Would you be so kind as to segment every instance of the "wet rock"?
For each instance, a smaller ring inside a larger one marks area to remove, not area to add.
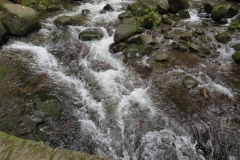
[[[180,45],[176,42],[173,42],[172,45],[173,50],[174,49],[178,49],[178,45]]]
[[[205,47],[201,46],[199,49],[199,53],[206,55],[204,54],[210,54],[210,49],[209,49]]]
[[[163,33],[167,32],[173,29],[172,28],[170,25],[164,25],[161,30],[162,34]]]
[[[129,44],[142,44],[142,39],[140,34],[135,34],[137,35],[134,35],[127,39],[125,42]]]
[[[177,49],[179,49],[181,51],[188,51],[188,49],[189,49],[187,45],[182,43],[179,43]]]
[[[48,10],[50,12],[61,10],[60,6],[55,4],[49,4],[48,7],[47,11]]]
[[[169,18],[169,16],[165,14],[163,16],[162,14],[162,19],[165,20]]]
[[[191,76],[187,76],[187,78],[186,76],[182,82],[182,84],[183,84],[185,88],[190,89],[196,88],[198,86],[198,82],[192,77]]]
[[[237,14],[238,13],[238,9],[237,6],[233,5],[219,5],[215,7],[214,7],[211,13],[211,17],[214,21],[218,22],[223,18],[231,18]]]
[[[102,30],[95,28],[90,28],[88,29],[87,29],[83,31],[79,34],[79,39],[83,41],[87,41],[98,40],[102,39],[104,35],[102,31]]]
[[[132,14],[132,15],[136,16],[137,15],[139,11],[143,9],[143,5],[137,2],[135,3],[130,4],[127,6],[127,10],[129,10]]]
[[[236,51],[240,51],[240,43],[238,43],[232,46]]]
[[[54,102],[54,99],[50,100],[48,100],[44,102],[40,105],[36,105],[36,107],[40,109],[44,114],[46,116],[48,116],[55,120],[56,120],[61,116],[62,110],[62,106],[60,105],[56,105],[58,104]],[[36,103],[39,104],[41,103]]]
[[[62,16],[60,17],[59,17],[54,20],[54,24],[57,26],[62,26],[73,25],[74,23],[74,19],[72,17],[66,16]]]
[[[153,49],[152,48],[151,46],[147,45],[141,45],[137,47],[138,53],[139,54],[143,56],[146,55],[148,55],[152,54]]]
[[[181,18],[190,18],[190,15],[187,9],[183,10],[180,10],[179,13],[178,11],[176,15]]]
[[[229,27],[229,30],[233,31],[236,30],[240,30],[240,20],[239,19],[236,19],[232,20],[232,21]]]
[[[194,43],[189,43],[189,50],[193,51],[194,52],[199,52],[200,48],[200,46]]]
[[[233,4],[229,7],[229,10],[228,8],[227,18],[231,18],[238,14],[239,8],[237,5]]]
[[[192,35],[188,33],[183,33],[179,35],[180,40],[189,41],[192,37]]]
[[[223,32],[221,33],[220,33],[216,35],[215,36],[216,40],[221,43],[228,43],[226,42],[230,41],[230,37],[227,33]]]
[[[131,57],[140,56],[148,55],[152,54],[153,50],[151,46],[147,45],[138,45],[136,46],[132,46],[128,48],[125,50],[124,50],[123,54],[127,56],[127,57]]]
[[[166,19],[161,22],[168,25],[172,25],[172,23],[173,23],[171,19]]]
[[[105,5],[107,6],[104,6],[103,10],[109,11],[110,12],[114,11],[113,7],[109,4]]]
[[[204,3],[204,11],[209,14],[211,14],[211,13],[213,9],[213,4],[209,3]]]
[[[46,11],[48,9],[47,6],[40,4],[38,4],[35,8],[36,10],[41,11]]]
[[[198,35],[203,35],[204,33],[204,29],[200,27],[199,27],[195,29],[194,32],[195,33]]]
[[[88,9],[83,9],[82,11],[82,15],[86,15],[90,14],[90,10]]]
[[[211,41],[211,38],[206,35],[203,35],[199,36],[199,38],[203,43],[207,43]]]
[[[4,27],[0,21],[0,45],[6,38],[7,32],[5,28]]]
[[[210,99],[211,97],[211,95],[208,89],[204,88],[201,88],[200,91],[200,95],[201,95],[206,99]]]
[[[2,22],[6,29],[10,34],[18,36],[22,36],[32,32],[41,28],[41,27],[37,14],[34,9],[24,6],[17,4],[4,4],[2,10]]]
[[[133,17],[130,18],[127,18],[123,19],[119,25],[117,26],[114,37],[114,41],[117,42],[123,41],[134,35],[138,33],[140,33],[144,31],[141,26],[140,28],[135,18]]]
[[[175,35],[171,32],[167,32],[164,34],[164,38],[167,39],[172,39],[174,36]]]
[[[240,51],[236,51],[232,56],[232,57],[236,62],[240,62]]]
[[[121,42],[122,43],[115,43],[111,44],[109,48],[109,52],[113,54],[116,53],[121,52],[129,46],[125,43]]]
[[[130,11],[125,11],[127,12],[124,12],[118,15],[118,17],[121,21],[122,20],[125,18],[129,18],[133,16]]]
[[[107,4],[107,5],[103,7],[103,9],[100,13],[113,12],[114,11],[113,7],[109,4]]]
[[[152,7],[156,7],[159,13],[162,14],[166,13],[168,11],[169,7],[169,5],[168,0],[147,0],[149,1],[143,0],[138,0],[140,4],[145,5],[151,6]]]
[[[170,54],[168,52],[162,51],[156,51],[156,56],[155,61],[159,62],[168,61],[170,60]]]
[[[229,21],[225,18],[223,18],[218,22],[221,24],[227,24],[228,22]]]
[[[141,36],[142,44],[147,45],[152,45],[156,44],[156,42],[154,38],[155,37],[153,37],[150,35],[143,35]]]
[[[170,7],[169,8],[170,12],[174,12],[175,13],[181,10],[186,9],[187,9],[189,5],[187,0],[169,0],[169,5]]]

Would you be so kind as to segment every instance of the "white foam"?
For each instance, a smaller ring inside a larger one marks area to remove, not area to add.
[[[18,42],[18,41],[6,46],[3,46],[4,49],[15,50],[28,51],[33,54],[34,59],[37,61],[39,66],[49,68],[55,69],[57,66],[57,61],[53,55],[48,53],[47,49],[43,47],[39,46],[34,46],[34,45],[21,42]]]
[[[178,160],[179,159],[184,160],[189,160],[196,159],[197,155],[195,151],[194,152],[195,144],[190,143],[189,137],[185,137],[177,136],[170,130],[165,130],[167,129],[159,131],[149,132],[142,137],[141,146],[137,149],[139,150],[143,150],[142,153],[141,159],[148,159],[153,160],[163,158],[169,159],[173,158],[177,158],[172,155],[176,155]]]
[[[201,21],[200,16],[199,18],[197,9],[189,9],[190,18],[183,20],[186,22],[187,22],[198,23],[196,22],[200,23]]]

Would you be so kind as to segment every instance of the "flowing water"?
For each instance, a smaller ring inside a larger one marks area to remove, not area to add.
[[[80,4],[69,11],[63,11],[59,14],[48,18],[42,21],[42,29],[35,33],[24,38],[16,38],[11,40],[4,46],[2,50],[4,54],[8,54],[18,57],[28,64],[32,71],[42,73],[48,74],[53,82],[61,86],[60,92],[64,92],[72,105],[66,106],[70,110],[73,117],[77,119],[76,126],[80,128],[78,134],[78,139],[69,144],[69,148],[75,149],[74,145],[79,147],[78,149],[99,155],[105,157],[111,157],[117,159],[150,159],[154,160],[159,159],[176,159],[185,160],[204,159],[203,155],[196,152],[196,143],[188,132],[175,120],[167,116],[151,99],[149,94],[150,82],[142,78],[123,62],[121,53],[113,55],[109,53],[109,45],[113,43],[113,38],[114,26],[117,20],[117,15],[124,11],[121,9],[128,4],[133,2],[133,0],[95,0],[91,2]],[[92,12],[88,16],[88,20],[83,26],[71,26],[59,28],[52,23],[56,18],[62,15],[74,16],[80,14],[83,9],[88,9]],[[231,98],[233,97],[232,91],[214,82],[204,72],[199,72],[193,76],[201,82],[200,87],[208,87],[213,90],[226,94]],[[103,39],[96,41],[86,42],[78,40],[78,34],[85,29],[99,27],[104,34]],[[99,13],[106,4],[112,5],[115,11],[102,14]],[[177,69],[165,74],[176,73],[192,74],[185,70]],[[194,17],[190,20],[194,23],[200,19]],[[193,9],[193,15],[197,12]],[[223,52],[221,56],[225,56]]]

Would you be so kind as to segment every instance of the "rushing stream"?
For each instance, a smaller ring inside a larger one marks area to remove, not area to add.
[[[114,42],[113,39],[114,26],[118,18],[116,17],[123,11],[122,7],[134,1],[132,0],[95,0],[90,3],[84,3],[75,7],[69,11],[65,10],[59,14],[48,18],[42,21],[42,29],[24,38],[19,38],[11,39],[3,48],[4,53],[11,54],[21,59],[29,65],[30,69],[37,73],[45,73],[51,77],[51,81],[57,84],[60,88],[59,92],[62,92],[68,96],[67,99],[73,105],[65,106],[70,110],[73,117],[77,119],[76,125],[79,129],[77,135],[78,139],[68,143],[68,148],[81,150],[105,157],[111,157],[115,159],[147,159],[152,160],[163,159],[196,160],[205,159],[204,156],[196,151],[196,143],[189,132],[175,119],[170,117],[153,102],[149,93],[151,82],[142,78],[123,62],[121,53],[112,55],[109,51],[109,46]],[[162,81],[171,74],[180,75],[193,75],[200,83],[200,88],[207,87],[211,90],[227,95],[230,99],[234,97],[233,93],[228,89],[210,79],[212,78],[200,71],[193,74],[194,69],[177,69],[164,73],[161,78]],[[81,14],[83,9],[89,9],[91,13],[88,16],[87,22],[80,26],[56,27],[52,22],[58,17],[64,15],[72,16]],[[78,39],[78,34],[85,29],[98,27],[103,31],[104,36],[101,40],[93,41],[82,41]],[[102,14],[99,13],[106,4],[112,5],[115,11]],[[194,17],[196,11],[192,10],[192,18],[184,23],[196,23],[201,19]],[[218,48],[221,53],[220,60],[229,57],[222,52],[226,48]],[[174,82],[173,78],[167,85]],[[161,103],[162,107],[167,103]],[[204,64],[200,67],[204,68]]]

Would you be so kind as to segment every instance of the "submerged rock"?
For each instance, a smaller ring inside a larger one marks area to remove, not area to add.
[[[170,60],[170,54],[168,52],[162,51],[156,51],[156,56],[155,61],[159,62],[168,61]]]
[[[91,29],[87,29],[83,31],[79,34],[79,39],[83,41],[87,41],[98,40],[102,39],[104,35],[102,31],[102,30],[95,28],[89,28]]]
[[[188,77],[185,77],[182,83],[183,84],[185,88],[190,89],[196,88],[198,86],[198,82],[192,77],[190,76],[186,76]]]
[[[35,10],[29,7],[24,6],[17,4],[4,4],[2,10],[2,22],[6,29],[10,34],[18,36],[22,36],[32,32],[41,28],[41,27],[37,14]]]

